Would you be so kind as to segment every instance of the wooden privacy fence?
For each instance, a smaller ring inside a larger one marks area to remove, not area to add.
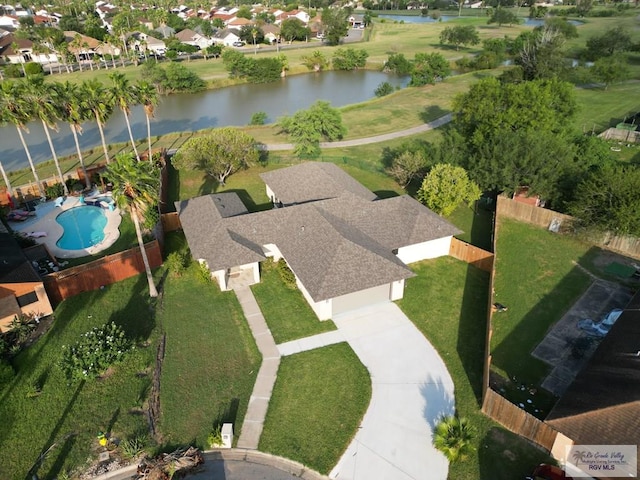
[[[177,212],[167,213],[161,214],[161,221],[164,232],[169,232],[181,229],[182,228]]]
[[[547,209],[533,206],[518,202],[503,196],[498,196],[496,218],[508,217],[545,228],[549,228],[552,222],[560,222],[560,229],[571,224],[573,217]],[[595,237],[590,237],[586,238],[589,242],[607,249],[619,252],[636,258],[640,258],[640,238],[629,236],[618,236],[610,233],[606,233]]]
[[[484,271],[491,272],[493,268],[493,253],[489,252],[458,239],[452,237],[449,255],[457,259],[470,264]]]
[[[510,402],[490,388],[485,391],[482,412],[505,427],[509,430],[519,435],[524,437],[550,451],[554,444],[558,432],[547,424]]]
[[[136,247],[129,250],[104,257],[89,263],[47,275],[43,279],[45,288],[52,304],[58,304],[63,300],[83,292],[97,290],[102,286],[109,285],[141,273],[145,271],[140,249]],[[160,246],[156,239],[144,245],[152,269],[162,265],[162,258]]]

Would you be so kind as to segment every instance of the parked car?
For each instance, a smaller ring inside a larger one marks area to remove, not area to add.
[[[559,467],[551,465],[545,464],[541,464],[536,467],[531,475],[526,477],[526,480],[573,480],[572,477],[567,476],[563,469]]]
[[[235,47],[241,47],[245,45],[246,44],[242,41],[237,41],[232,44]]]

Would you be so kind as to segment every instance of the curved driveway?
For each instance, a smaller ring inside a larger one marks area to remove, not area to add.
[[[352,311],[332,318],[339,330],[277,345],[281,355],[289,355],[330,344],[347,341],[369,372],[372,384],[372,396],[363,420],[353,440],[329,476],[339,480],[447,480],[448,464],[444,456],[432,447],[432,429],[442,414],[454,414],[454,386],[445,364],[433,347],[396,304],[389,302]]]

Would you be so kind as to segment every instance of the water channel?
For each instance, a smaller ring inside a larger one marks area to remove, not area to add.
[[[290,115],[301,109],[307,108],[317,100],[326,100],[336,107],[362,102],[374,97],[374,91],[380,83],[387,81],[393,85],[404,87],[410,79],[373,71],[332,71],[292,76],[273,83],[242,85],[192,94],[179,94],[162,97],[151,125],[151,134],[155,136],[173,132],[192,131],[214,127],[247,125],[253,113],[261,111],[267,113],[269,124],[284,115]],[[29,167],[26,155],[13,126],[0,127],[0,154],[5,169],[12,170]],[[51,153],[40,123],[32,122],[29,126],[30,133],[25,135],[31,153],[36,163],[51,159]],[[121,112],[117,110],[106,125],[105,134],[107,143],[128,142],[128,133]],[[52,136],[57,155],[62,156],[75,154],[75,145],[68,125],[59,123],[59,131]],[[100,136],[95,122],[86,122],[80,141],[82,150],[100,146]],[[142,107],[134,107],[130,118],[135,139],[146,138],[146,121]],[[64,74],[58,79],[64,82]]]

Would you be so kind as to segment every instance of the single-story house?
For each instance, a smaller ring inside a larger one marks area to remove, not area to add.
[[[352,14],[348,19],[349,23],[350,23],[352,28],[365,28],[364,15],[360,14]]]
[[[262,174],[267,194],[278,208],[250,214],[236,193],[206,195],[175,203],[193,257],[206,265],[223,290],[230,290],[238,282],[248,285],[260,282],[259,263],[269,258],[284,259],[296,277],[298,287],[320,320],[328,319],[340,313],[368,305],[402,299],[405,279],[415,276],[406,264],[425,259],[448,255],[452,236],[461,233],[458,229],[407,195],[382,200],[332,163],[308,162],[295,166]]]
[[[22,64],[28,62],[34,62],[42,64],[57,62],[57,56],[54,52],[44,53],[34,53],[33,49],[34,45],[31,40],[17,37],[14,33],[4,31],[0,36],[0,63]]]
[[[232,46],[236,42],[240,41],[239,30],[230,28],[226,28],[216,32],[212,38],[213,42],[217,44],[221,44],[225,46]]]
[[[7,330],[14,318],[22,313],[43,316],[52,314],[53,310],[43,284],[42,280],[13,237],[0,221],[0,331]]]
[[[205,49],[213,44],[213,40],[205,36],[190,29],[185,29],[174,35],[181,43],[198,47],[200,50]]]
[[[634,445],[634,451],[640,436],[640,291],[632,299],[609,332],[602,341],[589,361],[551,411],[545,421],[563,435],[558,435],[552,452],[556,458],[571,463],[575,458],[565,458],[565,447],[573,445]],[[605,479],[610,477],[610,471],[588,471],[597,478]],[[640,473],[640,463],[636,456],[634,468]],[[618,477],[625,476],[618,471]]]
[[[136,51],[142,52],[146,50],[154,54],[162,56],[166,53],[166,45],[164,41],[158,39],[146,34],[142,32],[138,32],[131,34],[134,38],[133,46]]]

